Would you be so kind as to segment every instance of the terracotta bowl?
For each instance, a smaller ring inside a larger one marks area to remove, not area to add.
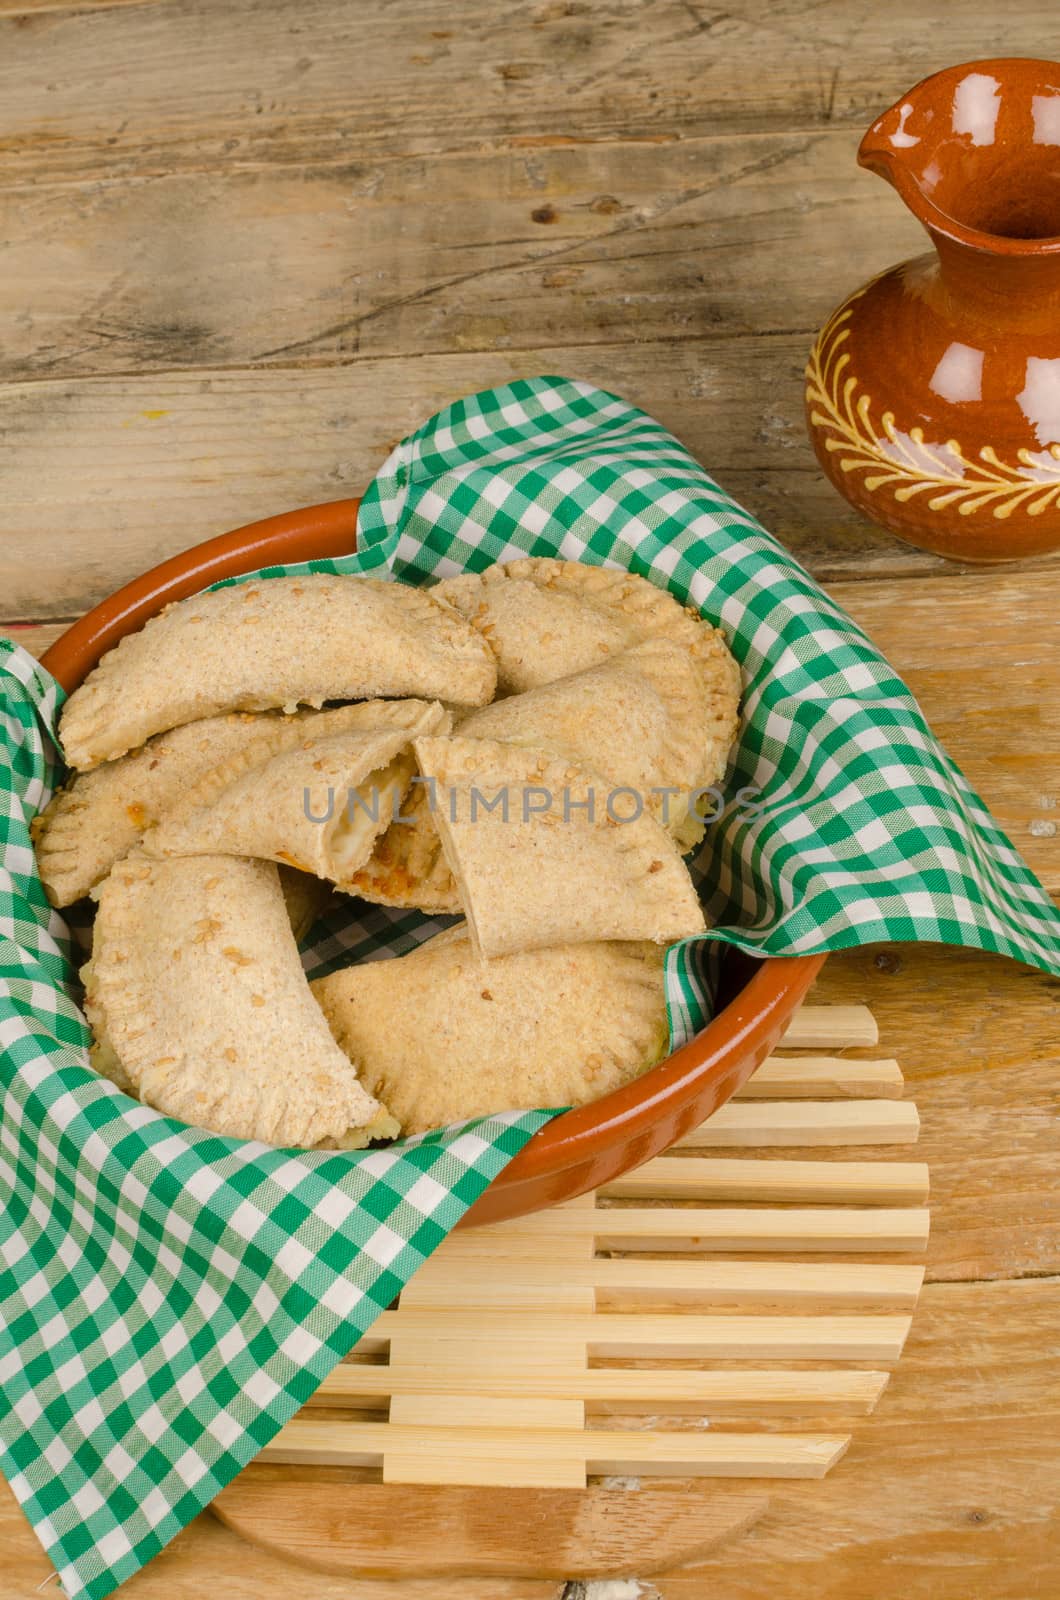
[[[544,1127],[513,1160],[467,1214],[463,1225],[476,1225],[522,1215],[574,1197],[611,1180],[662,1152],[730,1098],[775,1046],[824,962],[824,956],[755,961],[728,951],[723,969],[721,1003],[715,1019],[694,1039],[636,1081],[586,1107],[567,1112]],[[348,554],[354,549],[357,500],[344,500],[298,510],[252,524],[184,551],[123,587],[72,626],[44,655],[43,664],[68,692],[77,686],[108,649],[171,601],[191,595],[215,581],[272,564]]]

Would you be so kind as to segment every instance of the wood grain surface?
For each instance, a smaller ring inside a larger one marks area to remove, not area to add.
[[[74,616],[150,563],[251,518],[363,488],[393,443],[436,406],[483,384],[551,370],[597,381],[650,409],[833,590],[907,678],[940,736],[1052,891],[1060,891],[1060,720],[1056,698],[1060,565],[970,573],[904,547],[851,512],[819,475],[802,429],[802,369],[813,331],[833,304],[871,273],[924,247],[897,199],[853,161],[860,131],[921,75],[963,57],[1042,54],[1055,32],[1055,1],[894,0],[886,7],[787,0],[527,0],[514,6],[429,0],[213,0],[0,0],[0,628],[38,654]],[[869,1003],[881,1024],[881,1045],[853,1057],[899,1059],[922,1117],[917,1159],[929,1165],[933,1192],[927,1279],[903,1358],[875,1415],[859,1422],[851,1452],[825,1482],[770,1484],[768,1511],[680,1576],[643,1579],[641,1600],[765,1600],[809,1594],[821,1600],[1023,1600],[1052,1594],[1059,1557],[1056,1374],[1060,1209],[1057,1193],[1057,983],[1006,961],[930,948],[892,947],[833,957],[817,991],[825,1002]],[[561,1582],[503,1576],[353,1580],[291,1567],[204,1515],[123,1591],[142,1600],[303,1596],[328,1600],[558,1600]],[[5,1487],[0,1489],[1,1600],[47,1593],[48,1566]],[[775,1160],[818,1162],[827,1151],[782,1147]]]

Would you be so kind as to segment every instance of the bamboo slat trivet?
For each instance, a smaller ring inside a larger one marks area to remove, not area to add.
[[[318,1481],[295,1517],[284,1515],[283,1467],[304,1481],[317,1468],[371,1469],[411,1515],[418,1495],[459,1496],[466,1529],[470,1490],[576,1491],[604,1517],[608,1490],[586,1489],[588,1476],[772,1478],[824,1476],[850,1443],[844,1424],[873,1410],[904,1345],[924,1268],[880,1257],[922,1252],[927,1240],[928,1168],[919,1162],[842,1158],[838,1148],[907,1145],[919,1135],[916,1108],[904,1100],[897,1062],[805,1054],[770,1057],[737,1098],[684,1140],[677,1153],[655,1159],[590,1196],[533,1216],[451,1236],[296,1417],[262,1453],[274,1481],[238,1480],[214,1503],[221,1517],[253,1539],[340,1571],[356,1558],[360,1571],[443,1571],[445,1562],[398,1564],[393,1551],[382,1561],[337,1529],[372,1486]],[[877,1026],[864,1007],[804,1008],[794,1019],[782,1047],[817,1052],[877,1046]],[[681,1534],[659,1498],[642,1499],[644,1541],[656,1540],[656,1557],[703,1547],[753,1514],[747,1495],[718,1505],[714,1523]],[[461,1571],[527,1572],[526,1557],[494,1531],[487,1560],[467,1555]],[[612,1546],[598,1521],[598,1562],[556,1554],[566,1574],[607,1571]],[[821,1159],[791,1159],[775,1151],[817,1147]],[[553,1505],[553,1535],[562,1546],[563,1497]],[[739,1157],[701,1154],[737,1146]]]

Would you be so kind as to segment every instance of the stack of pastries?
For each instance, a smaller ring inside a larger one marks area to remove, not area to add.
[[[91,957],[83,973],[95,1068],[158,1111],[217,1133],[289,1147],[349,1148],[508,1108],[583,1104],[635,1077],[662,1057],[668,1036],[662,964],[666,945],[704,930],[704,917],[683,857],[704,834],[694,797],[720,782],[737,732],[740,676],[721,633],[646,580],[612,570],[531,557],[423,588],[366,578],[314,575],[248,581],[173,604],[108,653],[64,705],[59,737],[72,776],[33,825],[40,877],[55,906],[96,901]],[[333,893],[465,918],[402,957],[351,966],[308,984],[296,943]]]

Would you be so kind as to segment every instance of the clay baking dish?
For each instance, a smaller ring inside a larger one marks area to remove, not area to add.
[[[609,1181],[662,1152],[728,1100],[773,1049],[825,960],[823,955],[758,961],[727,951],[718,1014],[698,1036],[634,1082],[591,1104],[557,1117],[536,1134],[469,1211],[462,1225],[477,1225],[525,1214],[576,1196]],[[43,655],[42,662],[67,692],[76,687],[107,650],[170,602],[190,595],[218,580],[273,564],[349,554],[354,548],[358,499],[349,499],[301,509],[249,525],[189,549],[137,578],[82,617]]]

